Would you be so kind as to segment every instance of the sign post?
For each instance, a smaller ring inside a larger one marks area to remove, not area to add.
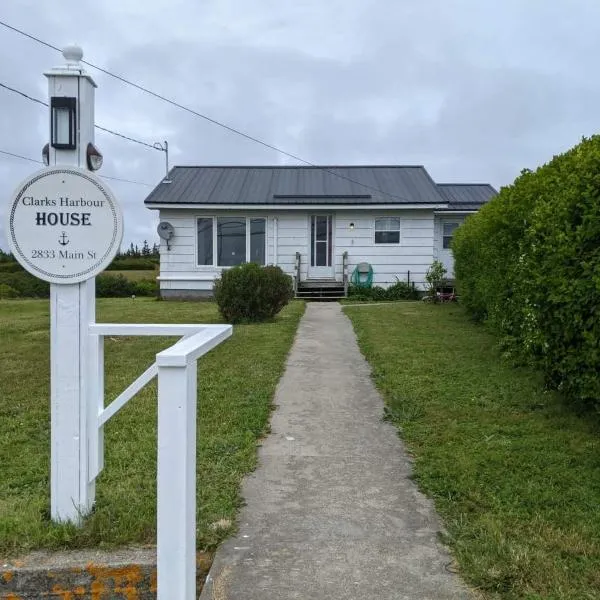
[[[30,273],[51,283],[51,515],[54,520],[78,523],[91,510],[95,495],[94,476],[90,477],[89,421],[98,383],[98,368],[89,358],[93,354],[88,329],[95,321],[95,276],[108,266],[120,248],[123,232],[123,220],[119,206],[106,184],[90,171],[101,166],[101,156],[94,146],[94,81],[81,67],[82,50],[72,45],[62,52],[68,64],[48,71],[50,106],[50,142],[45,151],[48,167],[32,175],[17,188],[10,203],[7,236],[10,248],[16,258]]]

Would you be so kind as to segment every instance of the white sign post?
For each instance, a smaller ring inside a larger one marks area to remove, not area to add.
[[[72,45],[62,53],[68,64],[48,71],[50,110],[49,143],[45,150],[48,167],[32,175],[17,188],[9,207],[7,236],[11,251],[26,270],[51,284],[51,515],[54,520],[77,523],[92,509],[95,493],[94,479],[89,476],[88,422],[92,396],[99,376],[89,365],[89,325],[95,322],[95,276],[109,264],[119,250],[123,232],[123,222],[120,208],[106,184],[88,169],[95,164],[91,159],[101,157],[94,147],[94,81],[81,67],[82,50]]]
[[[32,175],[17,188],[10,202],[7,224],[7,237],[11,251],[25,269],[51,284],[51,513],[53,520],[79,524],[94,504],[95,480],[103,468],[103,427],[128,401],[154,377],[158,375],[157,562],[158,599],[194,600],[196,585],[196,445],[197,359],[233,334],[230,325],[97,324],[95,320],[95,276],[107,267],[119,250],[123,232],[123,220],[119,206],[106,184],[90,171],[101,164],[101,156],[94,146],[94,82],[79,65],[83,53],[75,46],[62,52],[68,64],[48,73],[50,93],[50,144],[46,147],[48,167]],[[104,406],[104,338],[108,335],[178,335],[184,337],[173,346],[157,354],[156,361],[108,405]]]

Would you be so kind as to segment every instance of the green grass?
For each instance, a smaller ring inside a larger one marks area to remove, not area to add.
[[[354,324],[362,350],[371,364],[375,380],[386,401],[386,417],[396,424],[414,459],[415,478],[422,490],[433,498],[447,528],[446,540],[458,561],[462,575],[487,598],[545,600],[581,600],[600,599],[600,428],[597,415],[578,416],[565,407],[557,395],[544,391],[539,375],[528,370],[511,368],[501,358],[493,337],[483,328],[470,323],[459,306],[404,303],[392,305],[349,307],[345,309]]]
[[[156,384],[147,387],[107,424],[105,434],[105,469],[97,481],[96,509],[80,529],[71,526],[53,524],[49,518],[49,301],[36,300],[0,301],[0,555],[9,555],[35,548],[72,548],[154,543],[156,510]],[[293,302],[272,323],[234,326],[234,336],[199,360],[198,469],[198,549],[210,550],[233,529],[236,512],[240,504],[239,486],[243,475],[255,467],[257,439],[265,433],[274,393],[303,310],[303,303]],[[156,322],[185,323],[220,322],[214,303],[161,302],[139,299],[98,299],[97,322]],[[173,338],[138,338],[106,339],[106,376],[107,404],[152,362],[157,351],[172,344]]]

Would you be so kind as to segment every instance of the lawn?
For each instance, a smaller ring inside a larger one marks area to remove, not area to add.
[[[151,544],[155,542],[156,495],[156,384],[147,387],[107,424],[105,432],[105,469],[97,481],[96,509],[80,529],[67,525],[55,525],[49,519],[49,305],[47,300],[0,301],[0,466],[0,557],[36,548],[108,547],[131,544]],[[272,323],[234,326],[234,336],[199,360],[198,468],[198,549],[211,550],[232,531],[240,502],[239,487],[242,477],[255,466],[257,438],[265,434],[275,389],[303,311],[303,303],[293,302]],[[178,303],[138,299],[98,299],[97,322],[132,322],[209,323],[220,322],[214,303]],[[173,343],[174,338],[114,338],[106,340],[106,376],[107,404],[152,362],[156,352]]]
[[[394,422],[414,459],[414,477],[423,491],[433,499],[448,531],[444,537],[457,560],[462,576],[487,599],[584,600],[600,598],[600,431],[598,415],[578,416],[562,405],[559,396],[544,391],[540,377],[528,369],[514,369],[501,358],[495,339],[482,327],[470,323],[458,305],[426,305],[422,303],[399,303],[391,305],[345,307],[345,312],[352,320],[362,350],[372,366],[374,380],[386,400],[386,418]]]

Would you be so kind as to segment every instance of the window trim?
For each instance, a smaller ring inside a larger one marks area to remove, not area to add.
[[[219,218],[229,218],[245,219],[246,227],[246,253],[243,263],[248,262],[251,250],[251,220],[258,219],[262,219],[265,223],[264,250],[265,262],[263,266],[268,265],[268,231],[269,217],[266,215],[252,215],[254,216],[230,214],[197,215],[194,216],[194,242],[195,268],[201,270],[229,269],[233,266],[223,266],[217,264],[218,258],[218,238],[217,227]],[[212,264],[199,264],[198,247],[198,219],[212,219],[212,226],[213,238],[212,242],[213,256],[213,260]]]
[[[401,245],[402,239],[402,220],[400,216],[396,215],[381,215],[373,218],[373,241],[374,245],[379,246],[397,246]],[[394,219],[398,221],[398,229],[381,230],[379,231],[393,232],[398,231],[398,242],[376,242],[376,235],[378,231],[376,228],[376,221],[382,219]]]

